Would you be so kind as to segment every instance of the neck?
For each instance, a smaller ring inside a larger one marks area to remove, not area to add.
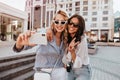
[[[61,35],[61,33],[56,33],[56,35],[55,35],[57,39],[60,39]]]
[[[75,33],[70,34],[71,37],[73,38],[75,35]]]
[[[61,40],[61,33],[56,33],[55,38],[56,36],[56,42],[57,46],[60,46]]]

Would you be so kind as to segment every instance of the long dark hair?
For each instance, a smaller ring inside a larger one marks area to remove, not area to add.
[[[76,40],[74,41],[81,41],[81,37],[84,33],[85,29],[85,22],[82,16],[78,15],[79,14],[75,14],[69,18],[68,21],[68,25],[69,23],[70,22],[72,18],[77,18],[79,22],[78,24],[79,26],[77,31],[74,37],[73,38],[71,37],[69,31],[68,34],[68,39],[67,43],[69,44],[72,40],[72,39],[76,37]]]

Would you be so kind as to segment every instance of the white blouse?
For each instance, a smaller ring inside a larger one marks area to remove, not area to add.
[[[87,40],[85,36],[83,36],[80,44],[78,44],[75,51],[76,55],[76,56],[75,60],[73,64],[73,68],[79,68],[83,66],[81,65],[88,65],[89,64],[89,60],[88,51]],[[69,51],[66,55],[65,53],[64,56],[62,60],[64,64],[66,64],[71,61],[72,57],[71,58],[71,54]]]

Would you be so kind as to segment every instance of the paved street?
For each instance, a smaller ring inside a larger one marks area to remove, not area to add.
[[[90,55],[90,59],[92,68],[92,79],[90,80],[120,80],[120,68],[119,70],[120,66],[120,49],[119,49],[120,47],[107,47],[109,46],[105,47],[101,46],[103,47],[97,47],[99,48],[97,52],[98,53],[94,55]]]
[[[13,45],[14,47],[15,41],[8,41],[10,42],[6,41],[0,41],[0,57],[3,57],[16,55],[19,53],[15,53],[12,49]],[[31,53],[35,51],[35,48],[32,49],[20,52],[19,54],[25,54],[28,53],[26,54]]]
[[[104,46],[99,46],[98,49],[97,53],[94,55],[90,55],[90,61],[92,68],[92,79],[90,80],[120,80],[120,68],[119,70],[120,66],[120,47]],[[12,51],[12,47],[14,43],[15,42],[0,42],[0,57],[3,57],[11,55],[16,55],[18,54]],[[33,52],[35,51],[35,48],[32,49],[27,51],[25,51],[21,52],[21,54]]]

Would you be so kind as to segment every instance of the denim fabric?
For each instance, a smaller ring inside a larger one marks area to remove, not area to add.
[[[67,79],[68,78],[67,80],[91,80],[91,69],[89,65],[83,65],[85,66],[81,66],[83,67],[81,68],[72,69],[70,73],[69,71],[68,73]]]

